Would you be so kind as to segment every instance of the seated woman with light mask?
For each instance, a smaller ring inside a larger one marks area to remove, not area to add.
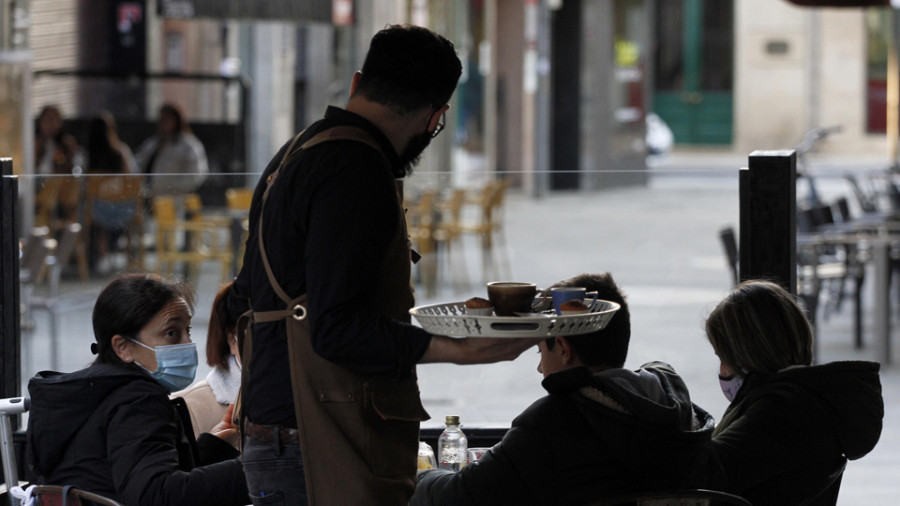
[[[201,438],[202,433],[213,431],[228,411],[232,409],[241,385],[241,366],[236,335],[236,320],[226,306],[232,283],[230,282],[221,287],[213,302],[207,335],[206,354],[206,361],[212,368],[206,378],[185,389],[172,394],[173,398],[179,397],[184,399],[189,413],[195,436]],[[240,437],[225,439],[237,449]]]
[[[168,397],[171,392],[185,387],[193,381],[197,363],[196,349],[189,336],[194,298],[186,286],[153,275],[131,274],[112,281],[100,294],[93,310],[93,327],[96,341],[91,348],[98,356],[94,363],[85,369],[71,373],[41,372],[28,382],[32,402],[27,433],[29,460],[41,483],[71,485],[132,505],[192,504],[197,505],[241,505],[250,503],[241,463],[236,457],[219,462],[209,456],[238,453],[219,438],[205,433],[194,446]],[[236,430],[227,415],[215,430],[225,436]]]
[[[730,404],[712,434],[712,447],[722,466],[728,482],[722,490],[739,495],[756,505],[835,504],[846,459],[860,459],[874,448],[881,434],[884,409],[877,363],[850,361],[813,365],[813,332],[805,314],[793,295],[773,282],[752,280],[743,282],[712,311],[706,322],[707,337],[720,361],[720,385]]]

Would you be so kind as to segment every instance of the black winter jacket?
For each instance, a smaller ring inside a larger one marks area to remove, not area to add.
[[[818,366],[803,366],[787,369],[767,377],[749,375],[714,431],[713,446],[727,477],[727,490],[760,505],[796,505],[812,497],[828,485],[828,476],[843,466],[846,458],[852,460],[860,458],[872,450],[880,437],[884,409],[877,363],[865,362],[836,362]]]
[[[617,368],[592,375],[586,368],[569,369],[548,376],[542,383],[549,395],[539,399],[513,421],[511,429],[483,458],[455,473],[443,470],[422,471],[412,505],[582,505],[625,492],[682,488],[707,488],[718,484],[719,477],[710,477],[711,453],[709,442],[714,423],[709,414],[691,403],[686,386],[669,365],[651,362],[635,372]]]
[[[110,364],[96,364],[74,373],[41,372],[29,381],[31,404],[27,432],[27,445],[30,464],[42,483],[58,485],[71,485],[115,499],[127,505],[242,505],[250,503],[240,459],[236,458],[196,468],[197,455],[185,436],[185,430],[164,388],[144,372]],[[214,445],[219,439],[206,434],[206,444]],[[199,460],[205,460],[201,450]]]

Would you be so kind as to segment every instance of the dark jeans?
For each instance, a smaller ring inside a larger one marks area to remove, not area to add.
[[[259,506],[298,505],[302,506],[308,504],[304,472],[300,444],[286,444],[275,441],[259,441],[247,436],[242,449],[242,459],[252,505]]]

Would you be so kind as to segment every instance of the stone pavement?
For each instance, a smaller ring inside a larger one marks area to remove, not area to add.
[[[418,304],[463,300],[476,295],[485,296],[484,281],[504,278],[534,282],[541,286],[581,272],[611,272],[629,299],[633,333],[627,367],[636,367],[649,360],[669,361],[684,377],[695,401],[719,418],[727,405],[717,382],[718,362],[703,334],[703,324],[708,311],[730,291],[730,280],[717,232],[722,226],[738,226],[738,169],[747,159],[728,154],[688,154],[665,159],[652,168],[648,187],[628,188],[592,193],[557,193],[539,200],[511,192],[505,208],[504,241],[496,247],[509,262],[505,271],[483,275],[476,237],[463,238],[464,255],[455,257],[451,265],[442,264],[440,275],[446,280],[466,276],[471,285],[458,289],[445,282],[433,297],[419,296]],[[535,350],[528,350],[515,361],[483,366],[421,365],[420,384],[426,406],[433,418],[423,426],[438,427],[446,414],[460,414],[463,426],[508,426],[511,420],[542,394]],[[896,504],[900,493],[900,358],[894,346],[893,365],[882,368],[886,410],[884,431],[879,445],[870,455],[849,464],[843,480],[839,504]],[[871,337],[862,351],[852,348],[851,306],[846,304],[841,312],[819,320],[820,361],[875,359]],[[63,319],[60,343],[61,370],[74,370],[93,360],[88,350],[91,337],[89,310],[69,313]],[[23,339],[23,368],[26,376],[46,367],[50,344],[45,321],[39,316],[36,331]],[[196,284],[199,306],[192,326],[199,350],[204,349],[209,307],[219,280],[213,265]],[[844,191],[838,180],[824,184],[829,193]],[[893,338],[898,338],[898,324],[894,316]],[[871,313],[864,320],[867,332],[871,326]],[[198,372],[199,379],[209,370],[204,364]],[[872,294],[865,292],[866,307]],[[67,289],[86,290],[81,285]],[[896,315],[896,300],[891,311]]]

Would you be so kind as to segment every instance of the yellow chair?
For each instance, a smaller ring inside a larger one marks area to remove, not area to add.
[[[475,218],[461,221],[460,228],[461,233],[476,235],[480,238],[482,254],[482,272],[485,282],[491,277],[497,278],[509,275],[509,259],[502,253],[500,259],[495,258],[495,245],[505,250],[505,244],[503,232],[503,206],[508,183],[502,179],[486,183],[474,198],[467,199],[466,204],[475,208]],[[500,264],[505,264],[505,268]]]
[[[202,212],[202,205],[198,195],[190,193],[184,197],[184,209],[188,215],[189,219],[179,219],[175,198],[168,196],[160,196],[153,199],[154,217],[156,221],[156,271],[168,275],[173,275],[175,262],[185,262],[189,267],[189,277],[194,274],[199,275],[201,264],[206,261],[219,261],[222,267],[222,280],[226,281],[231,278],[233,254],[222,236],[227,234],[230,221],[226,217],[204,216]],[[184,248],[179,242],[184,235]]]
[[[226,201],[228,210],[232,220],[232,249],[239,251],[235,261],[235,272],[238,272],[241,268],[249,232],[249,211],[251,206],[254,188],[230,188],[226,190]]]
[[[417,264],[420,280],[428,296],[434,296],[436,289],[437,275],[435,229],[436,225],[435,221],[437,190],[428,189],[422,192],[415,204],[403,205],[406,209],[407,229],[412,248],[422,256]]]
[[[107,213],[113,212],[118,215],[130,215],[124,225],[123,230],[126,240],[127,270],[142,270],[144,266],[145,247],[143,238],[144,234],[144,208],[142,193],[142,176],[126,175],[106,175],[104,176],[89,176],[87,183],[84,223],[85,232],[89,234],[93,225],[105,228],[104,220],[95,218],[95,212],[100,210],[101,205],[107,208]]]
[[[443,245],[443,254],[446,258],[445,262],[456,291],[468,290],[469,284],[465,262],[465,255],[461,248],[458,252],[456,246],[461,246],[462,228],[462,210],[466,195],[466,189],[458,188],[452,191],[448,197],[437,205],[440,219],[434,228],[433,237],[439,251]],[[458,269],[453,267],[459,265]]]

